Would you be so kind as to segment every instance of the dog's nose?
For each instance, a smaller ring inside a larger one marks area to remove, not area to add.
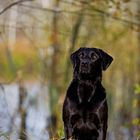
[[[86,66],[88,66],[88,62],[82,62],[82,66],[88,67]]]

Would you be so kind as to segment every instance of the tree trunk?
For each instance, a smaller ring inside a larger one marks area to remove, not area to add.
[[[56,128],[57,128],[57,121],[58,119],[57,119],[57,111],[56,110],[57,110],[57,105],[58,105],[58,98],[59,96],[58,96],[58,93],[59,93],[59,88],[58,88],[58,77],[60,76],[58,75],[59,54],[60,54],[60,51],[59,48],[60,48],[59,39],[58,39],[58,19],[59,19],[59,15],[58,15],[59,14],[56,9],[58,9],[59,8],[59,0],[55,0],[54,8],[56,11],[54,11],[54,13],[53,13],[53,20],[52,20],[52,34],[51,34],[51,41],[52,41],[53,55],[52,55],[52,62],[50,67],[51,73],[50,73],[50,79],[49,79],[50,80],[50,83],[49,83],[49,97],[50,97],[51,118],[50,118],[50,126],[49,126],[50,131],[52,131],[52,132],[50,132],[50,135],[52,137],[52,135],[54,136],[56,131]],[[53,134],[51,134],[51,133],[53,133]]]
[[[140,94],[135,94],[134,100],[138,103],[137,104],[134,111],[134,116],[133,120],[135,120],[136,121],[137,119],[137,123],[134,123],[135,130],[134,128],[135,133],[134,131],[135,135],[137,135],[140,131]],[[137,85],[138,83],[140,87],[140,27],[139,25],[138,36],[138,41],[137,56],[137,68],[136,79]],[[139,4],[140,6],[140,1],[137,1],[137,15],[140,15],[140,9]],[[140,16],[138,16],[138,21],[140,25]]]
[[[80,28],[82,24],[82,22],[84,18],[84,5],[81,9],[80,15],[79,15],[75,24],[73,27],[71,39],[70,42],[71,40],[71,46],[68,53],[69,54],[73,53],[72,52],[72,50],[73,52],[77,41],[80,30]],[[70,62],[68,57],[66,64],[65,77],[65,82],[66,84],[68,80],[69,82],[70,77],[69,73],[70,67]]]
[[[25,88],[23,84],[22,73],[23,72],[19,71],[17,77],[18,82],[19,86],[19,112],[21,119],[20,130],[19,135],[19,139],[23,140],[27,140],[26,127],[26,121],[27,111],[25,107],[23,106],[25,99],[27,95],[26,89]]]

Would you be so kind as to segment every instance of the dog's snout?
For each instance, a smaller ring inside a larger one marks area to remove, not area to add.
[[[88,66],[88,62],[87,61],[83,61],[85,62],[82,62],[82,66],[88,67],[86,66]]]
[[[90,65],[89,61],[85,60],[83,60],[82,62],[81,60],[80,68],[80,72],[83,73],[89,73],[90,71]]]

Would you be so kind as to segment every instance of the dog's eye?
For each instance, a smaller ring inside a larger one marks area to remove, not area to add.
[[[79,55],[80,60],[81,59],[84,58],[84,53],[82,51]]]
[[[98,58],[96,54],[92,53],[91,54],[91,58],[92,60],[96,60]]]

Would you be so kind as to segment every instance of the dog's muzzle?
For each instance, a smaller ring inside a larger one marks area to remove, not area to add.
[[[81,62],[80,67],[80,73],[86,74],[90,73],[90,64],[87,62]]]

